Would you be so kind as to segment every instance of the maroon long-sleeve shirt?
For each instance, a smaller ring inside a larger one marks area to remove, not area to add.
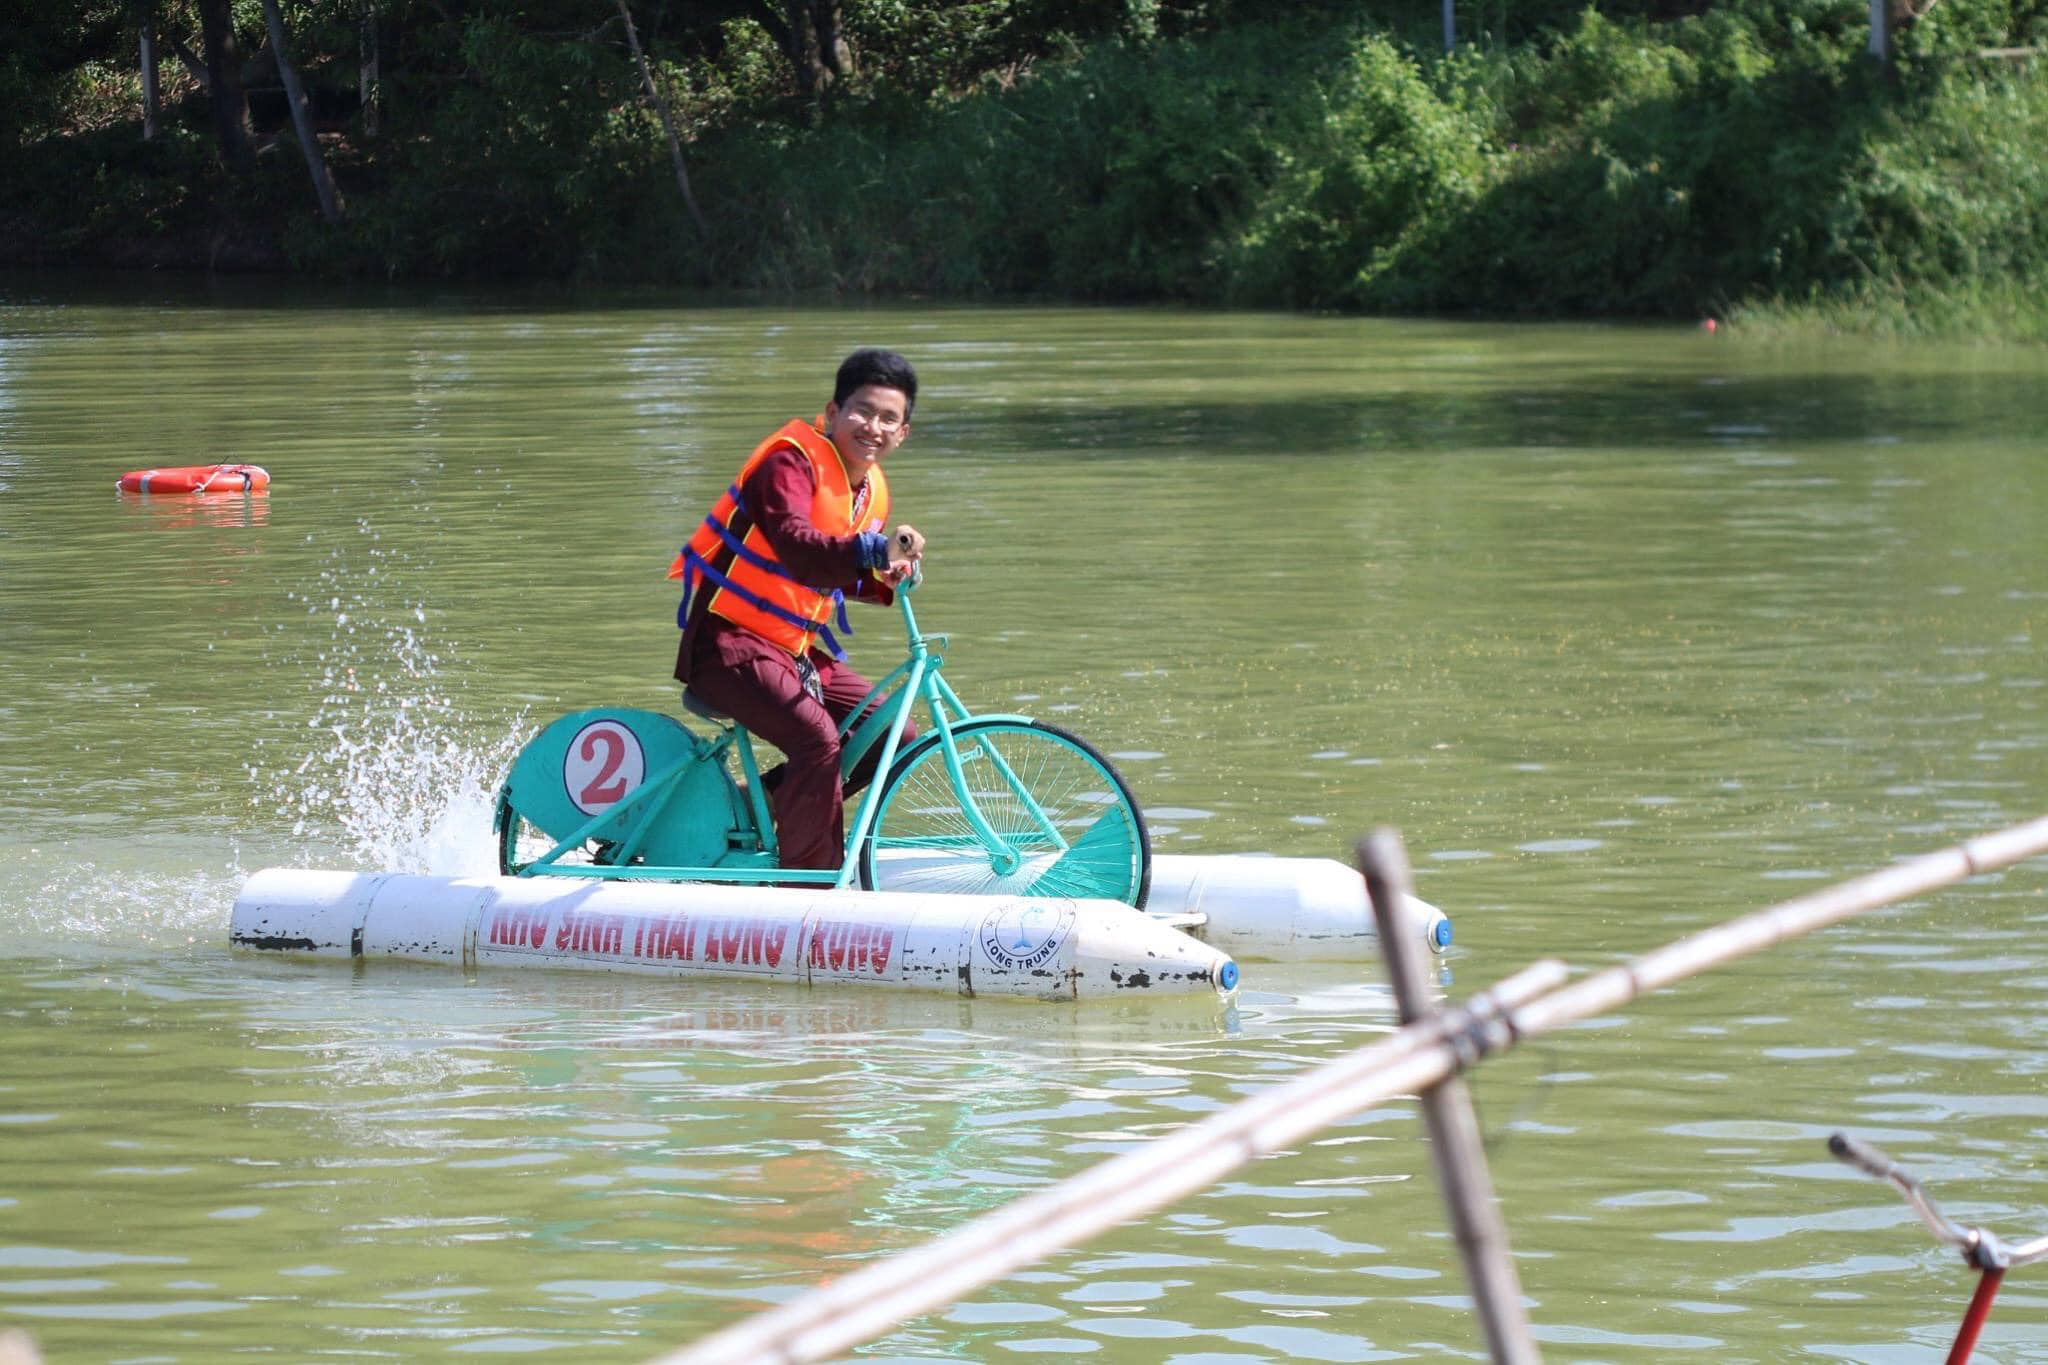
[[[833,536],[819,530],[809,517],[817,491],[817,477],[806,455],[787,446],[765,457],[741,485],[741,511],[735,514],[731,530],[742,538],[753,525],[762,531],[783,567],[801,582],[825,592],[840,590],[847,599],[891,604],[894,592],[862,569],[859,535]],[[674,676],[687,686],[695,665],[738,667],[764,651],[781,652],[779,648],[745,628],[710,614],[707,607],[713,591],[702,583],[692,599],[679,644]]]

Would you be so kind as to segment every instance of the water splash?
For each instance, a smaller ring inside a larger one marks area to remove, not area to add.
[[[308,723],[316,744],[289,773],[280,776],[249,770],[261,790],[251,801],[290,813],[294,837],[312,840],[339,835],[343,853],[367,869],[445,875],[483,875],[497,871],[492,821],[497,785],[529,733],[523,712],[493,736],[463,714],[440,687],[442,660],[427,643],[425,607],[409,603],[399,620],[380,620],[375,547],[369,573],[337,568],[325,572],[320,590],[302,596],[310,613],[331,618],[335,639],[319,656],[323,697]],[[361,588],[340,589],[343,579]]]
[[[24,847],[9,864],[0,864],[0,903],[7,906],[8,929],[17,944],[36,943],[60,946],[67,955],[87,956],[100,949],[143,950],[158,954],[218,944],[226,918],[225,911],[244,875],[239,865],[192,867],[190,841],[128,836],[117,839],[98,836],[55,841]]]
[[[383,605],[391,576],[371,534],[370,565],[336,563],[313,590],[289,595],[332,632],[310,654],[269,660],[281,677],[300,676],[310,692],[304,743],[292,743],[273,766],[249,765],[250,805],[262,813],[247,825],[201,831],[84,825],[0,847],[0,929],[38,949],[74,956],[218,952],[233,899],[251,868],[278,863],[450,875],[495,873],[496,841],[491,827],[497,786],[530,731],[523,714],[479,721],[455,706],[442,683],[444,664],[428,643],[427,611],[416,603],[393,610]],[[280,811],[289,822],[289,837],[277,825]]]

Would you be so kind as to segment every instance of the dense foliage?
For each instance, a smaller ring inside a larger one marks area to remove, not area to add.
[[[2028,298],[2048,274],[2048,76],[2017,50],[2048,42],[2048,0],[1958,0],[1898,13],[1897,58],[1887,70],[1868,57],[1864,0],[1544,0],[1460,3],[1461,46],[1442,54],[1434,3],[1255,5],[1214,0],[276,0],[348,212],[338,225],[318,217],[266,34],[264,0],[52,0],[15,24],[0,72],[0,250],[17,260],[274,265],[348,275],[566,278],[759,288],[1189,300],[1316,309],[1658,315],[1785,299],[1806,304],[1959,295]],[[240,48],[255,156],[227,156],[200,37],[211,4]],[[138,22],[160,35],[165,106],[155,138],[141,139]],[[687,189],[628,42],[627,13],[675,132]]]

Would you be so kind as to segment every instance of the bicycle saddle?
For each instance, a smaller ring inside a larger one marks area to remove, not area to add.
[[[684,709],[694,715],[711,722],[724,723],[731,721],[731,716],[693,692],[685,689],[681,698]]]

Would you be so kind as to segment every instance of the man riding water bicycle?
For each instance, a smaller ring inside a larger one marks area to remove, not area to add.
[[[773,811],[781,867],[836,869],[845,857],[843,797],[873,778],[874,752],[841,783],[838,724],[868,696],[872,684],[847,664],[832,627],[851,633],[843,609],[847,599],[889,606],[896,587],[917,570],[925,539],[907,524],[885,534],[891,499],[880,463],[907,439],[917,392],[915,368],[893,350],[859,349],[846,358],[837,371],[832,399],[816,421],[792,420],[759,444],[669,569],[684,585],[677,621],[682,631],[674,674],[694,698],[781,749],[787,762],[764,775]]]

